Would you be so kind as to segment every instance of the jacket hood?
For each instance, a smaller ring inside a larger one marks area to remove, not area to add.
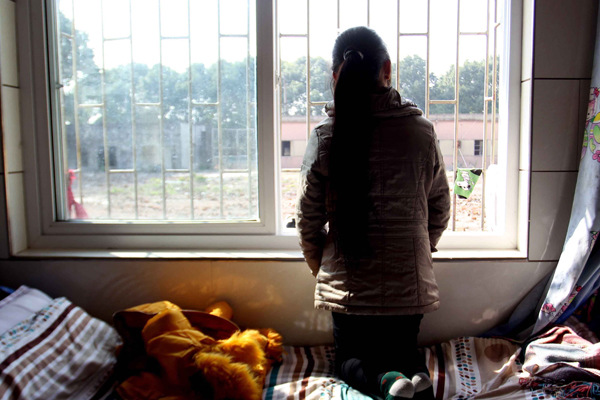
[[[412,115],[422,115],[423,113],[414,103],[401,97],[397,90],[391,87],[387,88],[381,88],[371,95],[372,112],[375,117],[400,117]],[[329,117],[334,117],[335,113],[334,103],[330,100],[325,107],[325,111]]]

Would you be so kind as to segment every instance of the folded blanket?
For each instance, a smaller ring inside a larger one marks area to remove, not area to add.
[[[541,379],[547,382],[564,382],[583,381],[600,383],[600,343],[595,344],[579,336],[570,328],[566,326],[555,326],[536,338],[527,345],[525,355],[524,370],[529,373],[531,377]]]
[[[64,298],[58,298],[29,318],[19,323],[0,336],[0,398],[35,400],[60,399],[86,399],[99,398],[110,391],[112,383],[110,379],[116,359],[115,353],[120,341],[116,331],[105,323],[90,316],[83,310]]]

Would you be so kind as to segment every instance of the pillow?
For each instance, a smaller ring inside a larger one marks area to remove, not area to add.
[[[5,332],[21,321],[29,317],[51,303],[53,299],[41,291],[23,285],[0,301],[0,334]]]

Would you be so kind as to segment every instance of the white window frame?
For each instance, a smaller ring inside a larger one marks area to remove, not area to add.
[[[51,137],[54,125],[48,93],[52,91],[48,77],[52,41],[47,38],[51,21],[47,18],[46,7],[51,0],[17,1],[17,23],[21,101],[22,143],[25,154],[34,156],[24,157],[27,242],[27,250],[61,249],[74,250],[90,249],[104,251],[115,249],[190,250],[257,250],[298,251],[298,241],[294,233],[284,229],[277,206],[280,197],[278,179],[280,158],[279,135],[276,131],[276,78],[274,73],[276,61],[274,0],[256,0],[257,54],[257,119],[259,158],[259,222],[235,223],[160,223],[134,222],[129,223],[56,221]],[[509,73],[505,97],[500,107],[508,117],[508,162],[506,212],[517,215],[519,183],[518,183],[520,96],[522,3],[518,0],[508,0],[510,17],[509,54],[503,65]],[[501,238],[494,234],[446,232],[440,244],[440,249],[485,250],[519,250],[519,235],[517,218],[506,218],[507,224],[505,233]],[[475,252],[472,256],[481,258],[482,254]]]

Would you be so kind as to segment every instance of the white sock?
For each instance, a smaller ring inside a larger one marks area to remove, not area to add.
[[[389,390],[389,394],[395,397],[406,398],[410,398],[414,397],[415,389],[412,381],[406,378],[402,378],[395,381]]]
[[[429,388],[432,384],[430,377],[425,373],[421,372],[416,374],[412,377],[412,383],[414,387],[414,391],[416,392],[420,392],[425,390]]]

